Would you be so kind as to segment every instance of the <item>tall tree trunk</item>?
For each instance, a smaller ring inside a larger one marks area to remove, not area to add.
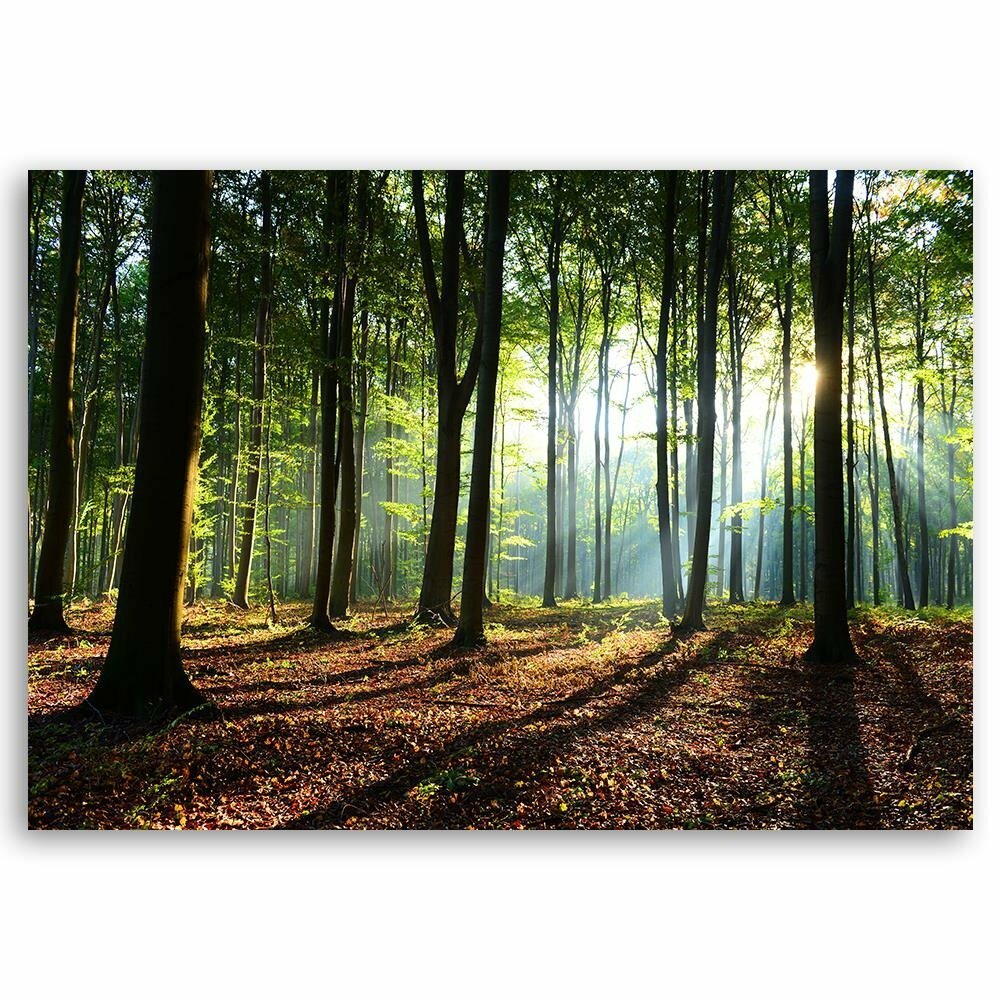
[[[337,487],[337,365],[339,354],[339,333],[346,248],[345,241],[350,189],[350,171],[328,171],[326,176],[322,252],[328,284],[334,286],[332,307],[328,290],[322,299],[320,314],[320,336],[323,343],[324,363],[320,378],[321,410],[319,495],[320,501],[316,556],[316,581],[310,626],[325,631],[332,630],[329,613],[336,518],[335,511]],[[331,256],[331,244],[335,227],[337,236],[336,251]]]
[[[338,432],[342,483],[339,526],[331,586],[329,613],[331,619],[347,618],[354,573],[355,537],[358,519],[357,494],[358,471],[355,450],[354,395],[354,307],[367,227],[369,171],[359,171],[357,195],[357,246],[346,276],[340,332],[340,351],[338,367],[338,395],[340,422]]]
[[[811,171],[810,176],[810,251],[817,373],[814,424],[814,482],[816,533],[814,604],[815,629],[813,642],[804,657],[809,662],[823,664],[850,662],[856,658],[848,626],[845,581],[843,459],[841,429],[841,394],[844,305],[853,208],[853,171],[837,171],[832,231],[828,214],[827,171]]]
[[[902,514],[899,491],[896,477],[885,397],[879,326],[876,302],[874,253],[871,213],[869,209],[868,220],[867,261],[870,311],[871,318],[873,347],[876,365],[877,388],[881,414],[886,464],[892,510],[897,562],[897,576],[902,595],[904,607],[908,610],[915,610],[907,563],[906,546],[903,533]]]
[[[266,385],[266,372],[265,363],[267,330],[270,319],[270,308],[272,277],[271,183],[269,171],[262,171],[260,181],[263,220],[262,225],[263,241],[260,295],[255,330],[253,398],[251,412],[251,433],[247,475],[247,490],[233,602],[238,608],[249,609],[248,595],[255,537],[256,516],[260,481],[264,400]]]
[[[552,181],[553,193],[553,219],[547,257],[547,273],[549,285],[548,312],[549,329],[547,367],[548,387],[548,412],[546,462],[546,551],[542,606],[548,608],[556,607],[557,531],[557,505],[556,486],[557,464],[557,374],[559,321],[559,284],[563,231],[562,177],[557,173]]]
[[[767,495],[767,472],[770,456],[771,442],[774,426],[774,410],[778,394],[776,390],[769,391],[766,413],[761,456],[760,477],[760,507],[758,519],[757,548],[757,555],[754,574],[754,601],[759,600],[761,591],[761,583],[764,549],[764,533],[766,518],[765,502]]]
[[[718,308],[718,296],[732,216],[734,177],[733,171],[715,171],[713,177],[711,242],[708,252],[704,317],[698,332],[698,500],[694,551],[685,612],[680,627],[683,632],[704,629],[703,611],[707,578],[707,566],[712,517]]]
[[[108,654],[90,702],[101,711],[144,716],[190,708],[204,701],[183,671],[180,643],[183,592],[200,445],[212,175],[207,171],[166,171],[154,176],[146,342],[143,361],[139,450],[118,605]]]
[[[479,323],[465,374],[459,381],[456,369],[460,272],[459,268],[465,183],[464,171],[448,171],[446,181],[446,204],[440,293],[431,254],[424,199],[422,171],[413,171],[413,187],[417,231],[425,288],[434,331],[437,361],[438,415],[436,468],[433,507],[417,614],[418,621],[436,625],[455,625],[457,621],[451,603],[460,480],[462,425],[479,369],[482,345],[482,329]]]
[[[879,523],[880,503],[880,474],[878,462],[878,442],[875,417],[873,381],[869,357],[867,375],[867,382],[869,417],[869,447],[867,459],[867,470],[871,515],[872,541],[872,605],[878,607],[881,603],[880,564],[880,527]]]
[[[52,358],[50,468],[49,496],[35,585],[35,605],[29,621],[29,630],[67,631],[63,612],[65,585],[64,562],[73,516],[73,498],[74,486],[73,380],[77,322],[81,248],[83,196],[86,178],[86,171],[65,171],[63,181],[56,327]]]
[[[605,322],[605,332],[600,343],[597,367],[598,378],[594,430],[594,525],[595,533],[593,603],[598,603],[602,600],[604,591],[602,576],[604,562],[602,549],[604,536],[601,509],[601,418],[604,398],[603,387],[604,370],[603,361],[603,354],[606,349],[607,333]]]
[[[351,576],[350,599],[352,606],[357,600],[359,571],[358,567],[361,538],[361,516],[365,467],[365,454],[369,391],[368,373],[364,368],[358,372],[358,394],[359,402],[354,444],[357,469],[355,483],[355,509],[357,513],[355,526],[352,559],[353,572]],[[367,356],[369,318],[367,309],[362,312],[361,323],[361,341],[359,349],[359,358],[363,364]]]
[[[504,253],[509,211],[509,173],[505,171],[490,171],[488,180],[487,233],[484,260],[483,334],[478,385],[475,434],[460,615],[454,641],[458,646],[475,646],[485,643],[482,597],[487,567],[486,554],[490,523],[490,477],[496,401],[496,385],[500,351]]]
[[[855,330],[855,288],[854,241],[852,237],[849,249],[847,294],[848,300],[848,372],[846,410],[847,434],[847,454],[845,470],[847,489],[846,585],[846,600],[848,609],[855,606],[855,553],[857,529],[856,510],[855,475],[856,456],[855,441],[854,404],[855,365],[854,352]]]
[[[358,171],[357,220],[358,248],[346,279],[341,330],[341,347],[338,367],[340,420],[339,437],[342,484],[339,529],[333,571],[329,609],[331,619],[347,617],[354,570],[355,537],[358,521],[357,492],[358,470],[355,448],[354,395],[354,305],[367,225],[369,175],[368,171]]]

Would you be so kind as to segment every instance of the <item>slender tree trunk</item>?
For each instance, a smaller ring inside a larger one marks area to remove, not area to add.
[[[766,520],[765,502],[767,495],[767,471],[770,458],[771,441],[774,427],[774,409],[777,399],[777,392],[771,391],[768,397],[762,448],[760,472],[760,509],[758,518],[757,551],[754,580],[754,601],[759,600],[761,591],[761,581],[764,551],[764,532]]]
[[[485,643],[482,598],[487,567],[486,554],[490,523],[490,476],[496,401],[496,386],[499,361],[503,283],[503,262],[509,210],[509,173],[505,171],[490,171],[488,180],[487,233],[484,260],[483,337],[479,376],[475,434],[460,617],[454,640],[458,646],[475,646]]]
[[[855,366],[854,352],[855,330],[855,290],[854,243],[853,236],[849,247],[847,292],[848,302],[848,375],[846,409],[847,435],[847,454],[845,472],[847,491],[846,584],[846,600],[848,609],[855,606],[855,545],[857,532],[855,478],[856,453],[855,447],[854,400]]]
[[[49,496],[35,585],[35,605],[29,621],[29,630],[67,631],[63,612],[65,585],[64,563],[73,517],[73,499],[74,485],[73,381],[80,270],[83,196],[86,177],[86,171],[65,171],[63,181],[56,327],[52,361],[50,467]]]
[[[263,248],[261,258],[261,287],[255,331],[253,398],[251,413],[251,435],[248,461],[246,502],[241,532],[239,560],[234,591],[233,602],[238,608],[249,609],[249,585],[252,566],[261,465],[263,412],[266,383],[265,359],[267,330],[270,319],[270,303],[272,291],[272,258],[271,179],[268,171],[262,171],[260,181],[263,221]]]
[[[559,315],[559,285],[563,220],[561,196],[561,176],[557,174],[553,183],[554,191],[553,219],[551,237],[548,249],[547,270],[549,285],[548,313],[549,329],[547,368],[548,376],[548,413],[546,463],[546,555],[542,607],[555,608],[557,553],[557,505],[556,486],[557,464],[557,378]]]
[[[598,377],[594,431],[594,524],[595,536],[593,602],[598,604],[602,599],[604,590],[602,578],[603,564],[603,555],[602,548],[604,535],[601,508],[601,438],[600,433],[603,402],[603,379],[604,375],[603,358],[607,338],[605,333],[600,343],[597,370]]]
[[[337,463],[337,363],[339,355],[339,332],[343,291],[343,273],[346,252],[345,233],[350,190],[350,173],[346,171],[328,171],[326,178],[326,193],[323,224],[323,241],[322,254],[329,282],[333,287],[332,308],[328,292],[322,299],[320,313],[320,334],[323,345],[324,363],[320,379],[321,409],[319,499],[319,521],[316,556],[316,581],[310,626],[325,631],[333,630],[328,611],[331,589],[333,551],[336,525]],[[336,222],[336,250],[331,261],[331,245]]]
[[[352,557],[353,572],[351,577],[350,604],[356,603],[358,594],[359,560],[361,533],[363,489],[365,468],[364,458],[365,454],[369,391],[367,370],[362,369],[358,375],[358,389],[359,403],[354,445],[357,468],[355,484],[355,508],[357,512]],[[366,361],[368,342],[368,311],[363,310],[361,320],[361,342],[358,356],[362,362]]]
[[[680,626],[683,632],[704,629],[703,611],[706,589],[708,553],[711,528],[714,454],[716,369],[719,288],[732,216],[734,175],[732,171],[715,171],[713,180],[711,245],[708,254],[704,318],[698,332],[698,501],[694,551],[685,613]]]
[[[879,329],[876,304],[874,250],[871,218],[869,213],[869,236],[867,246],[868,279],[873,348],[876,365],[877,388],[881,414],[887,472],[892,509],[899,584],[901,588],[904,607],[908,610],[915,610],[907,563],[906,548],[903,531],[901,504],[893,457],[887,410],[885,401],[884,382]]]
[[[180,641],[183,592],[200,445],[212,175],[207,171],[169,171],[155,174],[154,183],[146,341],[142,375],[140,436],[135,485],[122,571],[122,583],[108,655],[90,700],[99,710],[126,715],[149,715],[187,709],[204,701],[182,669]]]

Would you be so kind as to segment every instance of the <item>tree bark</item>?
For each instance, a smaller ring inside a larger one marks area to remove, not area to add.
[[[485,643],[482,599],[487,567],[486,552],[490,521],[490,479],[501,331],[504,251],[509,213],[509,172],[490,170],[488,179],[487,234],[484,258],[483,336],[478,383],[476,421],[460,616],[454,640],[457,646],[477,646]]]
[[[816,535],[814,602],[815,636],[804,657],[809,663],[826,664],[850,662],[856,659],[848,626],[845,583],[843,459],[841,431],[841,397],[844,306],[853,206],[853,171],[837,171],[832,231],[829,220],[826,171],[810,171],[810,252],[817,374],[814,425],[814,480]]]
[[[29,621],[29,631],[68,631],[62,610],[65,588],[65,557],[73,516],[74,477],[73,382],[80,272],[83,197],[86,178],[86,171],[65,171],[63,179],[56,328],[53,350],[51,385],[51,423],[49,495],[35,584],[35,605]]]
[[[346,618],[349,610],[351,586],[354,572],[355,535],[358,521],[357,490],[358,471],[355,449],[354,396],[354,311],[356,292],[363,256],[367,227],[369,171],[359,171],[357,198],[357,244],[346,280],[340,334],[340,351],[337,375],[338,379],[340,468],[342,477],[339,531],[333,569],[329,609],[331,619]]]
[[[212,174],[208,171],[168,171],[155,174],[154,183],[146,342],[143,361],[140,427],[135,486],[124,555],[120,593],[108,655],[89,701],[101,711],[133,716],[149,716],[191,708],[204,700],[183,671],[180,643],[183,593],[200,444]]]
[[[465,179],[463,171],[447,171],[445,222],[440,293],[431,252],[424,201],[422,171],[413,171],[413,189],[417,232],[425,289],[434,332],[437,361],[438,415],[436,469],[433,507],[416,618],[426,624],[454,626],[457,622],[451,603],[460,479],[462,425],[479,370],[482,346],[482,327],[479,323],[465,374],[459,379],[456,371],[459,285]]]
[[[329,288],[325,290],[320,313],[320,334],[323,345],[324,362],[320,379],[321,409],[319,495],[320,499],[319,522],[316,556],[316,581],[310,626],[323,631],[332,631],[329,613],[336,520],[337,468],[337,364],[339,353],[339,330],[343,289],[343,271],[346,253],[345,234],[351,174],[347,171],[327,171],[322,253],[328,283],[333,286],[333,301],[331,305]],[[331,245],[335,228],[337,233],[336,249],[331,258]]]
[[[682,631],[689,632],[704,629],[703,610],[706,588],[708,555],[711,527],[714,460],[716,366],[717,352],[718,296],[732,216],[734,180],[733,171],[715,171],[712,186],[712,227],[707,266],[704,317],[698,332],[698,499],[694,546],[685,613],[680,625]]]

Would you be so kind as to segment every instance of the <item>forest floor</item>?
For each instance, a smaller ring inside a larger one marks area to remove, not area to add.
[[[71,613],[72,635],[33,639],[29,647],[29,827],[34,828],[936,828],[969,828],[972,823],[972,612],[910,614],[870,609],[853,612],[852,631],[861,662],[856,668],[818,669],[800,662],[811,637],[811,608],[781,609],[772,604],[709,608],[706,631],[683,641],[673,637],[653,602],[568,603],[553,611],[518,604],[492,609],[486,650],[474,654],[442,651],[449,634],[408,625],[407,612],[364,609],[347,624],[352,634],[335,639],[305,629],[306,605],[283,605],[278,626],[266,627],[264,611],[244,613],[214,601],[188,610],[184,628],[185,666],[197,685],[219,708],[214,718],[184,717],[159,727],[108,725],[81,705],[95,682],[109,639],[112,611],[108,605],[79,606]]]

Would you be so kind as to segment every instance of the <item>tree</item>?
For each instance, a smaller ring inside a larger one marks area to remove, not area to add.
[[[508,225],[510,177],[508,171],[490,171],[488,178],[487,233],[484,260],[483,333],[477,394],[475,437],[459,624],[453,641],[459,646],[478,646],[485,642],[482,598],[487,568],[486,553],[490,519],[489,508],[492,448],[494,429],[497,377],[500,355],[504,252]]]
[[[194,707],[204,700],[183,671],[180,643],[183,594],[200,442],[212,175],[210,171],[166,171],[155,174],[150,255],[147,330],[143,361],[139,443],[134,491],[123,558],[122,582],[109,651],[89,702],[100,711],[144,717]]]
[[[782,533],[782,583],[780,603],[784,606],[794,605],[793,525],[794,509],[791,378],[791,347],[795,281],[794,271],[797,254],[796,219],[796,196],[798,190],[794,180],[776,172],[768,172],[768,213],[771,228],[776,230],[779,212],[781,219],[781,234],[780,249],[772,256],[772,270],[774,274],[774,300],[782,331],[782,400],[783,510]]]
[[[697,509],[692,567],[688,586],[686,610],[679,627],[683,633],[704,629],[703,610],[707,578],[707,567],[712,511],[715,422],[715,403],[719,291],[732,215],[735,177],[733,171],[715,171],[712,181],[711,219],[711,235],[708,250],[703,319],[698,329],[698,484]]]
[[[262,215],[261,285],[255,329],[250,451],[247,473],[246,502],[240,538],[239,560],[233,599],[233,603],[239,608],[247,609],[250,574],[253,557],[258,496],[259,492],[262,449],[263,410],[267,376],[265,366],[267,338],[271,304],[273,267],[272,252],[272,225],[271,180],[269,171],[261,171],[260,190]]]
[[[343,618],[347,616],[355,556],[355,535],[358,517],[356,488],[357,470],[356,463],[353,386],[354,372],[354,311],[359,272],[362,262],[367,223],[369,184],[369,171],[359,171],[357,194],[357,211],[356,244],[345,279],[339,335],[340,349],[337,367],[339,414],[339,462],[342,479],[339,533],[332,578],[329,609],[330,618]]]
[[[667,364],[670,307],[674,291],[674,243],[677,212],[678,180],[676,171],[665,171],[662,180],[662,191],[664,203],[661,235],[663,260],[659,321],[654,356],[655,361],[656,425],[656,463],[657,471],[656,490],[659,546],[662,587],[662,612],[665,617],[671,617],[677,610],[677,588],[671,538],[670,503],[670,477],[667,408],[668,377]]]
[[[320,471],[320,507],[316,559],[316,581],[310,625],[322,631],[331,631],[333,627],[329,615],[333,553],[336,523],[337,465],[337,364],[339,353],[339,333],[343,295],[343,274],[346,252],[346,222],[350,191],[350,173],[346,171],[330,171],[326,174],[322,230],[322,262],[324,270],[324,286],[320,314],[320,333],[323,359],[320,382],[321,400]],[[336,246],[331,245],[336,231]]]
[[[73,384],[79,291],[83,200],[86,171],[65,171],[63,177],[56,334],[53,348],[51,388],[50,488],[35,585],[35,605],[29,621],[29,630],[69,631],[62,611],[65,586],[64,562],[73,516],[74,475]]]
[[[852,228],[854,171],[837,171],[832,224],[829,218],[827,171],[810,171],[810,270],[813,301],[817,378],[814,409],[815,512],[816,530],[814,640],[804,656],[807,661],[819,664],[852,662],[856,657],[848,627],[845,582],[843,457],[841,417],[842,357],[844,312],[848,258]]]
[[[482,347],[481,325],[478,325],[465,372],[460,379],[457,372],[457,344],[459,309],[460,270],[465,184],[465,171],[447,171],[446,200],[440,290],[437,281],[428,230],[422,171],[413,171],[412,176],[416,226],[422,271],[435,342],[438,403],[437,447],[433,509],[417,612],[417,619],[428,624],[456,625],[451,603],[460,483],[462,423],[470,401],[479,367]]]

